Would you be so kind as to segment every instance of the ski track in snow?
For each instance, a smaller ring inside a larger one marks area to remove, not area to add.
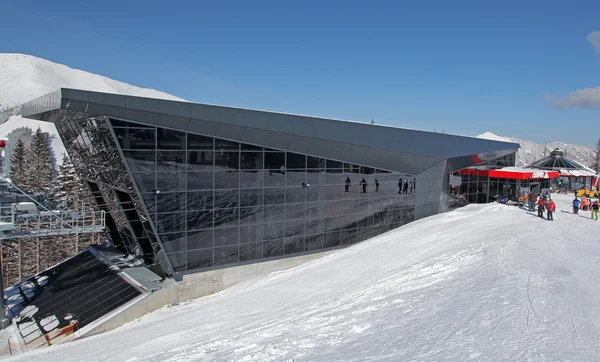
[[[75,342],[43,349],[13,358],[22,361],[58,361],[68,358],[80,361],[361,361],[372,359],[382,361],[553,360],[597,360],[600,353],[599,292],[597,286],[599,275],[600,240],[593,233],[598,224],[588,218],[560,212],[556,222],[548,222],[516,207],[491,204],[475,205],[417,221],[364,242],[297,267],[240,284],[218,294],[156,311],[119,329]],[[571,196],[555,195],[560,210],[568,210]]]

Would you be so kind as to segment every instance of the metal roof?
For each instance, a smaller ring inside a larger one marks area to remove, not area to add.
[[[532,163],[529,167],[534,168],[546,170],[550,170],[565,171],[560,173],[570,173],[567,171],[582,171],[583,174],[588,174],[595,175],[594,171],[576,161],[567,158],[562,150],[556,148],[547,156],[543,158]]]
[[[62,88],[22,105],[22,116],[52,122],[65,116],[65,113],[84,114],[91,116],[107,116],[195,133],[199,133],[267,147],[285,150],[417,175],[447,159],[450,172],[469,166],[500,157],[517,151],[520,145],[512,143],[363,123],[211,105],[95,92],[74,89]]]

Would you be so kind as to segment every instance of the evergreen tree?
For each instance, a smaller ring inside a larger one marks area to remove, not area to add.
[[[81,181],[76,174],[73,164],[67,154],[63,154],[63,163],[59,168],[56,182],[57,186],[55,194],[55,200],[61,203],[62,207],[69,208],[77,207],[77,202],[82,201],[87,197],[85,190]]]
[[[26,178],[24,185],[27,191],[34,193],[41,193],[48,194],[52,193],[52,189],[54,182],[55,171],[53,165],[52,152],[48,140],[48,136],[38,127],[32,138],[30,148],[26,158]]]
[[[596,149],[594,163],[592,166],[592,170],[593,169],[597,172],[599,172],[600,170],[600,140],[599,138],[596,145]]]
[[[11,145],[15,145],[19,139],[22,141],[26,147],[30,147],[33,131],[31,128],[22,126],[24,127],[19,127],[14,129],[6,135],[9,140]]]
[[[16,144],[10,155],[10,175],[11,181],[19,187],[23,187],[26,180],[26,165],[27,151],[24,143],[21,139],[17,139]]]

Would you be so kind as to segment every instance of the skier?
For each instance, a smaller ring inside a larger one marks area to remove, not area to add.
[[[594,201],[591,207],[592,210],[591,215],[592,219],[596,220],[597,222],[598,218],[598,215],[600,208],[598,201]]]
[[[398,184],[398,194],[401,194],[402,190],[403,181],[402,178],[400,178]]]
[[[537,204],[538,204],[538,216],[541,218],[543,218],[543,214],[545,210],[546,200],[542,197],[540,197],[540,198]]]
[[[408,192],[408,181],[406,180],[404,180],[403,191],[404,194],[407,194]]]
[[[553,213],[556,209],[556,206],[553,200],[550,197],[550,201],[547,207],[547,220],[555,221],[553,219]]]
[[[379,190],[379,183],[377,179],[375,179],[376,190],[374,191],[378,192]]]
[[[351,185],[351,181],[349,177],[347,177],[345,181],[345,192],[349,192],[349,188]]]
[[[533,190],[528,196],[528,207],[529,211],[534,211],[534,208],[537,197],[536,193]]]
[[[409,193],[412,194],[413,192],[413,183],[411,180],[409,183]]]
[[[578,214],[578,213],[580,202],[577,198],[575,198],[572,203],[573,208],[573,212],[574,214]]]
[[[367,183],[365,179],[364,178],[360,181],[360,185],[362,186],[363,193],[366,193]]]

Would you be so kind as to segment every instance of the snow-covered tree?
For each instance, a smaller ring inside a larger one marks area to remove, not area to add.
[[[32,129],[28,127],[19,127],[14,129],[9,133],[8,132],[7,137],[12,145],[15,145],[18,140],[21,140],[27,148],[30,145],[33,133]]]
[[[73,164],[67,154],[63,154],[63,160],[62,164],[59,168],[56,182],[57,186],[55,194],[55,200],[61,203],[65,207],[69,208],[76,207],[76,202],[84,200],[87,196],[82,183],[75,171]]]
[[[10,157],[11,164],[10,165],[10,175],[11,181],[19,187],[23,187],[26,181],[26,171],[27,173],[26,165],[27,151],[24,143],[21,139],[17,139],[15,146],[12,151]]]
[[[592,170],[593,169],[597,172],[599,172],[600,170],[600,139],[597,140],[596,146],[594,162],[592,166]]]
[[[24,183],[26,191],[37,193],[43,193],[48,194],[52,193],[55,173],[53,162],[52,152],[48,140],[48,135],[38,127],[32,138],[30,148],[26,158],[26,179]]]

